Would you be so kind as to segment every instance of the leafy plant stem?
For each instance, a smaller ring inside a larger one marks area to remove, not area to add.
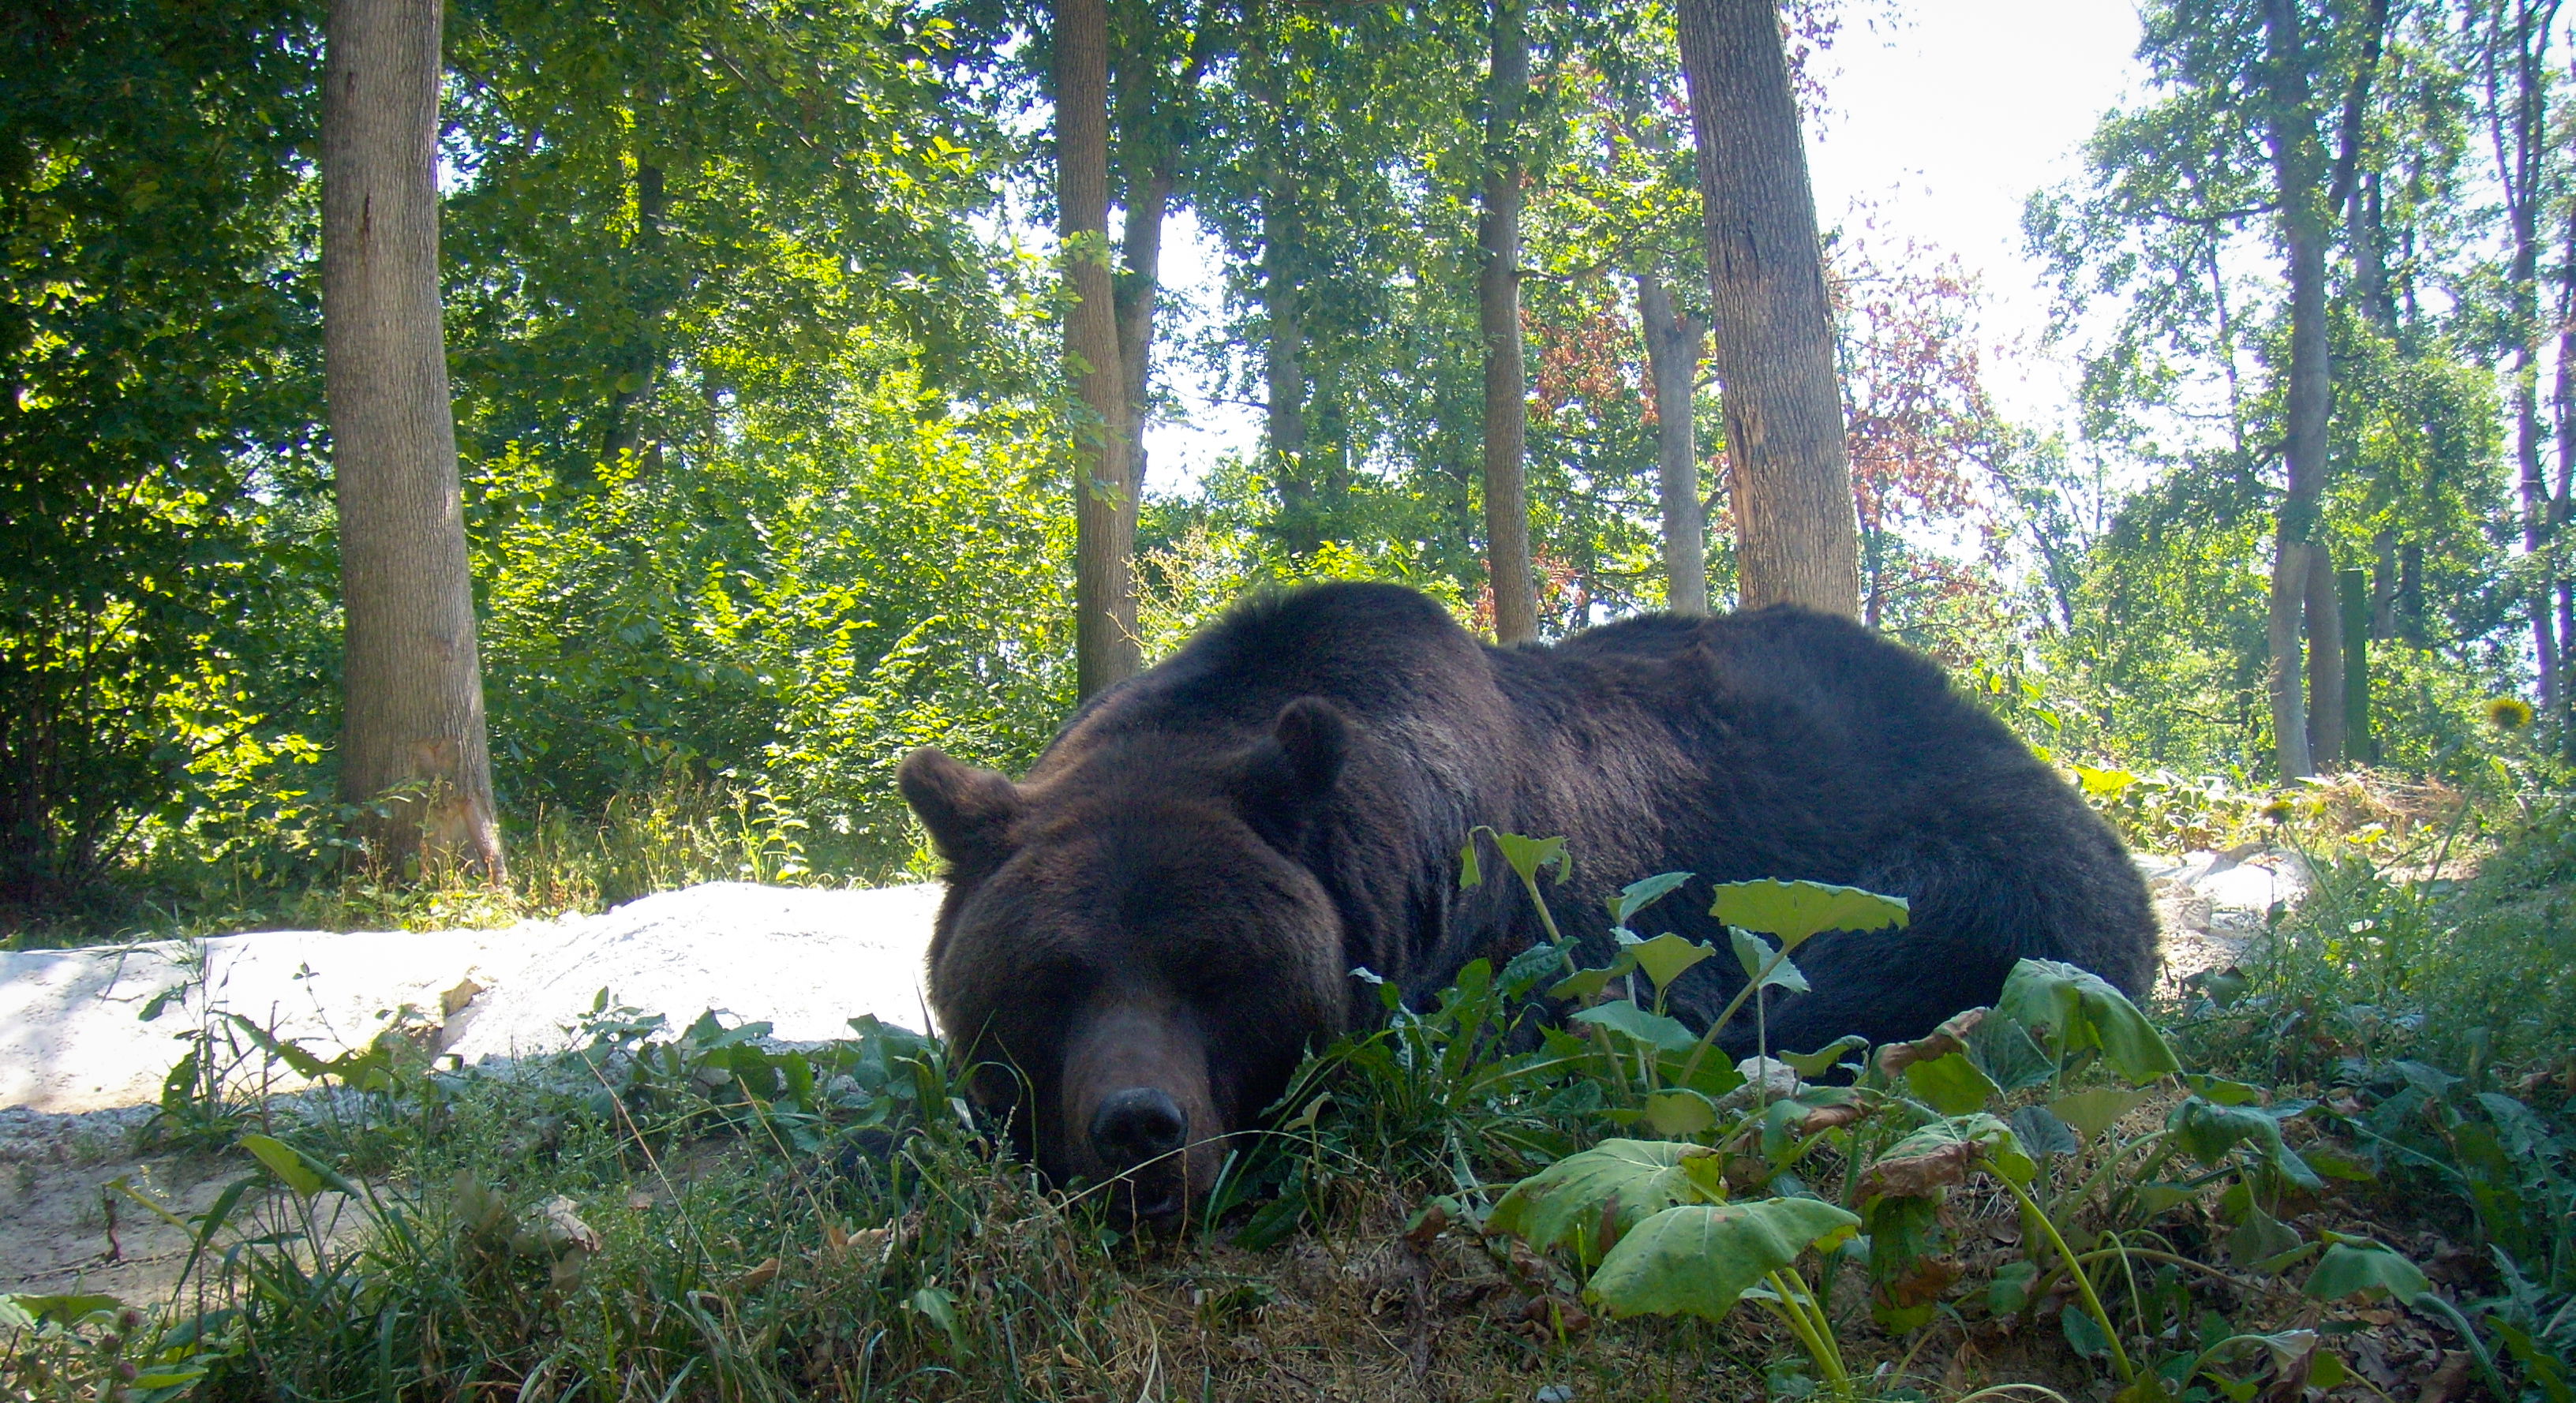
[[[2500,1399],[2518,1397],[2517,1392],[2507,1389],[2492,1354],[2471,1323],[2451,1302],[2427,1290],[2408,1303],[2412,1308],[2439,1316],[2461,1337],[2477,1362],[2492,1397]]]
[[[2110,1318],[2078,1256],[2068,1245],[2056,1225],[2028,1192],[2009,1178],[1999,1174],[1997,1178],[2016,1198],[2045,1234],[2077,1286],[2088,1313],[2103,1330],[2111,1352],[2116,1371],[2124,1384],[2135,1382],[2136,1373],[2120,1342],[2118,1328]]]
[[[1747,983],[1720,1012],[1694,1046],[1679,1077],[1679,1085],[1689,1085],[1706,1053],[1713,1046],[1717,1036],[1753,994],[1788,956],[1790,946],[1786,942],[1763,966],[1758,976]]]
[[[1776,1300],[1764,1300],[1781,1317],[1824,1374],[1828,1391],[1838,1398],[1849,1399],[1852,1395],[1849,1377],[1841,1359],[1830,1324],[1816,1308],[1802,1284],[1790,1273],[1776,1269],[1767,1276]]]

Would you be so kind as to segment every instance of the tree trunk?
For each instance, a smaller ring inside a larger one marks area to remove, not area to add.
[[[1263,231],[1262,291],[1267,323],[1265,354],[1266,427],[1265,444],[1271,477],[1280,502],[1278,536],[1291,555],[1310,555],[1322,542],[1315,484],[1307,461],[1306,380],[1302,356],[1304,339],[1301,296],[1296,277],[1291,199],[1275,180],[1262,209]]]
[[[337,496],[346,641],[340,795],[363,815],[355,822],[371,859],[387,866],[465,864],[498,880],[504,868],[495,815],[472,590],[443,341],[434,160],[441,72],[442,15],[438,0],[332,0],[326,15],[321,155],[325,380]]]
[[[1118,279],[1114,297],[1121,370],[1129,416],[1127,439],[1129,478],[1134,488],[1126,495],[1123,533],[1131,544],[1137,531],[1147,464],[1143,439],[1148,420],[1147,397],[1159,279],[1159,258],[1164,225],[1175,183],[1172,160],[1168,152],[1158,158],[1127,210],[1121,249],[1124,271]]]
[[[2311,542],[2316,540],[2322,490],[2327,476],[2328,422],[2331,392],[2324,259],[2327,237],[2321,157],[2311,103],[2296,0],[2264,0],[2267,49],[2267,136],[2279,195],[2291,288],[2291,359],[2286,399],[2286,496],[2279,513],[2267,639],[2277,770],[2285,783],[2315,772],[2301,682],[2299,623],[2310,593]]]
[[[2370,584],[2364,570],[2349,569],[2338,572],[2336,590],[2342,621],[2345,715],[2345,744],[2347,758],[2356,764],[2377,764],[2380,758],[2370,717]]]
[[[2330,545],[2320,539],[2309,544],[2306,601],[2308,656],[2308,711],[2311,741],[2311,763],[2322,771],[2339,767],[2347,757],[2348,704],[2345,690],[2346,666],[2338,576]]]
[[[1668,583],[1668,607],[1676,614],[1705,615],[1709,610],[1705,554],[1705,538],[1692,412],[1693,391],[1703,332],[1694,320],[1677,311],[1667,290],[1653,272],[1636,274],[1640,318],[1647,350],[1657,424],[1656,434],[1664,558]]]
[[[1715,359],[1723,394],[1741,602],[1746,608],[1784,601],[1850,616],[1859,608],[1857,531],[1821,246],[1775,0],[1682,0],[1677,14],[1696,138],[1714,313]]]
[[[640,469],[649,474],[659,471],[659,443],[648,444],[643,435],[646,410],[663,365],[658,334],[666,300],[661,292],[662,221],[667,211],[666,177],[662,167],[638,155],[636,172],[637,232],[633,255],[640,268],[633,311],[636,321],[635,340],[622,348],[615,365],[622,379],[633,381],[612,392],[603,447],[605,461],[613,466],[629,453],[637,454]]]
[[[1528,86],[1528,52],[1522,0],[1498,0],[1493,9],[1483,197],[1479,223],[1479,319],[1484,351],[1483,444],[1484,511],[1497,642],[1507,645],[1536,640],[1536,596],[1532,566],[1525,476],[1526,376],[1519,296],[1520,222],[1523,168],[1517,154],[1519,110]]]
[[[1060,235],[1072,304],[1065,314],[1066,365],[1080,404],[1072,452],[1076,537],[1075,602],[1078,692],[1085,698],[1136,673],[1141,666],[1132,571],[1133,536],[1131,499],[1135,489],[1128,453],[1131,429],[1107,241],[1107,28],[1105,0],[1059,0],[1054,9],[1056,144]]]
[[[2397,575],[2396,560],[2396,534],[2391,528],[2381,528],[2374,536],[2374,567],[2372,578],[2370,624],[2369,637],[2375,641],[2389,641],[2397,638],[2396,615]]]

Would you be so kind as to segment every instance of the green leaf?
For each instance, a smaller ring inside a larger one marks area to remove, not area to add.
[[[2181,1079],[2191,1091],[2222,1106],[2237,1106],[2261,1103],[2266,1095],[2260,1088],[2245,1083],[2200,1073],[2185,1073]]]
[[[1713,946],[1702,942],[1692,942],[1677,934],[1666,933],[1624,949],[1624,956],[1649,977],[1658,990],[1665,988],[1684,971],[1717,953]]]
[[[1903,1074],[1911,1092],[1943,1116],[1959,1116],[1983,1109],[2000,1093],[1994,1082],[1963,1053],[1955,1052],[1907,1066]]]
[[[1727,924],[1773,935],[1791,950],[1817,933],[1832,930],[1862,931],[1907,926],[1911,917],[1907,901],[1850,887],[1813,882],[1763,880],[1718,884],[1711,914]]]
[[[322,1180],[292,1147],[267,1135],[245,1134],[238,1142],[300,1198],[310,1198],[322,1189]]]
[[[2306,1294],[2318,1300],[2334,1301],[2357,1295],[2372,1298],[2386,1297],[2404,1305],[2430,1289],[2428,1279],[2414,1263],[2392,1250],[2365,1239],[2345,1238],[2331,1242],[2303,1288]]]
[[[1991,1313],[1997,1316],[2016,1314],[2028,1303],[2031,1288],[2035,1283],[2039,1271],[2036,1263],[2024,1259],[2012,1261],[1998,1268],[1988,1287],[1988,1302]]]
[[[1561,884],[1570,874],[1570,859],[1563,836],[1535,839],[1515,834],[1493,833],[1493,840],[1512,870],[1526,883],[1534,883],[1540,869],[1551,865],[1555,866],[1555,880]]]
[[[2106,1064],[2136,1085],[2179,1070],[2179,1062],[2158,1031],[2123,994],[2096,975],[2062,962],[2024,959],[2017,962],[1995,1007],[1994,1020],[2024,1028],[2054,1043],[2054,1056],[2062,1064],[2085,1050],[2098,1050]]]
[[[1841,1208],[1811,1198],[1775,1198],[1746,1203],[1691,1204],[1664,1209],[1627,1232],[1594,1271],[1586,1295],[1616,1316],[1690,1314],[1721,1321],[1734,1304],[1772,1272],[1788,1266],[1809,1247],[1858,1229],[1859,1217]]]
[[[1855,1034],[1848,1034],[1812,1052],[1804,1053],[1774,1051],[1771,1056],[1795,1069],[1803,1079],[1822,1078],[1843,1060],[1844,1054],[1868,1047],[1867,1039]]]
[[[919,1314],[941,1329],[953,1354],[962,1357],[967,1353],[967,1342],[954,1308],[956,1299],[954,1293],[935,1285],[928,1285],[914,1292],[905,1303],[907,1308]]]
[[[1607,903],[1612,925],[1627,926],[1630,917],[1686,883],[1694,874],[1687,872],[1667,872],[1639,880],[1625,887]]]
[[[1651,1093],[1645,1099],[1641,1123],[1658,1134],[1670,1139],[1683,1139],[1701,1134],[1715,1126],[1718,1117],[1714,1105],[1705,1095],[1687,1088],[1674,1088]]]
[[[1472,889],[1480,887],[1483,881],[1479,859],[1477,835],[1471,833],[1460,854],[1460,889]]]
[[[2305,1112],[2309,1103],[2296,1102],[2274,1107],[2226,1106],[2195,1096],[2178,1103],[2166,1121],[2176,1145],[2203,1165],[2216,1166],[2239,1144],[2252,1142],[2266,1163],[2301,1188],[2322,1189],[2324,1181],[2285,1143],[2279,1123]]]
[[[1988,1112],[1946,1118],[1918,1129],[1881,1152],[1860,1181],[1858,1195],[1918,1196],[1948,1184],[1961,1182],[1970,1168],[1982,1165],[2018,1184],[2028,1184],[2036,1168],[2007,1123]]]
[[[2123,769],[2096,769],[2075,763],[2071,767],[2075,772],[2084,793],[2088,798],[2115,798],[2139,782],[2139,777]]]
[[[2111,1352],[2111,1341],[2098,1323],[2084,1310],[2070,1308],[2063,1311],[2060,1317],[2061,1332],[2068,1343],[2082,1357],[2098,1360],[2108,1358]]]
[[[1587,1265],[1599,1261],[1606,1250],[1637,1223],[1673,1205],[1705,1202],[1716,1195],[1690,1170],[1695,1160],[1716,1168],[1717,1155],[1706,1148],[1676,1142],[1612,1139],[1566,1158],[1517,1184],[1497,1203],[1488,1221],[1494,1230],[1512,1233],[1540,1247],[1564,1247]]]
[[[1758,987],[1778,987],[1801,993],[1809,991],[1809,984],[1793,962],[1783,956],[1774,961],[1776,950],[1758,935],[1739,927],[1730,926],[1728,930],[1730,941],[1748,980],[1760,980]]]
[[[2094,1088],[2060,1097],[2049,1103],[2049,1109],[2082,1136],[2089,1138],[2102,1134],[2124,1116],[2149,1099],[2150,1092],[2110,1088]]]
[[[1570,1021],[1588,1023],[1606,1027],[1664,1052],[1685,1052],[1697,1046],[1698,1038],[1688,1027],[1675,1019],[1646,1010],[1627,1000],[1619,1000],[1583,1009],[1572,1015]]]
[[[1496,983],[1506,999],[1517,1000],[1527,996],[1551,970],[1568,962],[1569,945],[1561,946],[1540,942],[1523,951],[1507,963]]]

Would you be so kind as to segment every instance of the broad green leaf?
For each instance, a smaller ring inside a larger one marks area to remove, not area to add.
[[[1739,927],[1729,926],[1728,931],[1731,944],[1748,980],[1760,980],[1758,987],[1777,987],[1800,993],[1809,992],[1809,984],[1793,962],[1784,956],[1774,960],[1777,950],[1758,935]]]
[[[1560,946],[1540,942],[1523,951],[1506,964],[1496,984],[1507,999],[1517,1000],[1529,994],[1550,971],[1567,963],[1571,944]]]
[[[1509,866],[1526,883],[1534,883],[1540,870],[1551,865],[1555,868],[1555,880],[1561,883],[1570,875],[1570,857],[1563,836],[1536,839],[1516,834],[1494,833],[1493,840]]]
[[[1696,1046],[1698,1038],[1688,1027],[1675,1019],[1640,1008],[1629,1000],[1619,1000],[1580,1010],[1571,1016],[1571,1021],[1589,1023],[1609,1028],[1647,1045],[1666,1052],[1685,1052]]]
[[[1997,1087],[1965,1054],[1956,1052],[1907,1066],[1903,1072],[1908,1088],[1913,1094],[1944,1116],[1959,1116],[1983,1109],[2000,1093]]]
[[[1476,834],[1471,833],[1460,854],[1460,889],[1474,889],[1480,887],[1483,881],[1478,849],[1480,840]]]
[[[1674,1088],[1651,1093],[1645,1098],[1642,1123],[1658,1134],[1670,1139],[1682,1139],[1698,1135],[1714,1127],[1717,1121],[1716,1109],[1707,1096],[1687,1088]]]
[[[1814,882],[1763,880],[1718,884],[1711,914],[1725,923],[1778,937],[1791,950],[1816,934],[1832,930],[1862,931],[1907,926],[1911,917],[1907,901],[1849,887]]]
[[[1664,1209],[1625,1234],[1594,1271],[1586,1294],[1615,1316],[1691,1314],[1713,1321],[1722,1320],[1734,1304],[1772,1272],[1791,1265],[1807,1248],[1858,1229],[1859,1217],[1841,1208],[1811,1198],[1775,1198],[1745,1203],[1691,1204]]]
[[[2071,767],[2075,772],[2083,791],[2090,798],[2115,798],[2139,782],[2139,777],[2123,769],[2097,769],[2074,763]]]
[[[2046,1106],[2033,1104],[2017,1107],[2007,1119],[2024,1152],[2036,1159],[2073,1155],[2082,1151],[2081,1142],[2070,1127]]]
[[[1687,872],[1666,872],[1631,883],[1607,902],[1612,924],[1622,926],[1627,925],[1630,917],[1686,883],[1694,874]]]
[[[1551,985],[1547,991],[1550,998],[1562,1001],[1588,1000],[1600,994],[1614,979],[1631,971],[1635,965],[1630,951],[1635,947],[1623,947],[1619,956],[1610,966],[1580,969]]]
[[[2200,1073],[2185,1073],[2181,1079],[2191,1091],[2222,1106],[2236,1106],[2261,1103],[2264,1099],[2264,1092],[2259,1088],[2245,1083]]]
[[[1670,985],[1680,974],[1698,963],[1715,955],[1714,947],[1706,943],[1689,941],[1677,934],[1666,933],[1626,948],[1625,954],[1660,990]]]
[[[1802,1078],[1814,1079],[1823,1077],[1842,1061],[1846,1053],[1867,1048],[1867,1039],[1855,1034],[1848,1034],[1812,1052],[1804,1053],[1774,1051],[1770,1056],[1794,1068]]]
[[[322,1189],[322,1180],[302,1159],[295,1150],[280,1141],[265,1135],[250,1134],[241,1136],[239,1143],[301,1198],[310,1198]]]
[[[2092,973],[2061,962],[2025,959],[2017,962],[1995,1007],[1995,1019],[2033,1031],[2054,1045],[2054,1055],[2061,1063],[2085,1050],[2098,1050],[2106,1064],[2136,1085],[2179,1070],[2180,1064],[2161,1035],[2125,995]]]
[[[1862,1177],[1860,1195],[1914,1196],[1961,1181],[1969,1170],[1982,1165],[2018,1184],[2028,1184],[2036,1169],[2007,1123],[1988,1112],[1946,1118],[1910,1133],[1882,1152]]]
[[[1561,1160],[1513,1186],[1495,1206],[1488,1223],[1494,1230],[1508,1232],[1541,1247],[1564,1247],[1587,1265],[1599,1261],[1608,1247],[1640,1221],[1673,1205],[1705,1202],[1716,1196],[1689,1171],[1692,1160],[1716,1161],[1715,1151],[1678,1142],[1612,1139]]]
[[[2109,1088],[2094,1088],[2063,1096],[2049,1103],[2049,1107],[2061,1120],[2088,1139],[2100,1135],[2150,1097],[2150,1092]]]
[[[2224,1106],[2195,1095],[2177,1104],[2166,1120],[2175,1144],[2202,1164],[2215,1167],[2240,1143],[2253,1143],[2268,1164],[2302,1188],[2320,1189],[2324,1181],[2285,1143],[2279,1123],[2303,1113],[2310,1103],[2292,1102],[2273,1107]]]
[[[2407,1304],[2431,1288],[2423,1272],[2407,1258],[2376,1243],[2354,1237],[2331,1242],[2304,1286],[2305,1294],[2320,1300],[2333,1301],[2356,1295],[2374,1299],[2384,1297]]]

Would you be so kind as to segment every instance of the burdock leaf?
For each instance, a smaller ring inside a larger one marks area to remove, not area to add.
[[[1809,1247],[1858,1228],[1858,1216],[1813,1198],[1775,1198],[1744,1203],[1690,1204],[1665,1209],[1633,1228],[1608,1252],[1593,1275],[1586,1294],[1615,1316],[1691,1314],[1716,1322],[1769,1274],[1791,1264]]]
[[[1678,1142],[1612,1139],[1561,1160],[1515,1185],[1495,1207],[1488,1221],[1495,1231],[1509,1232],[1541,1247],[1564,1247],[1587,1265],[1599,1261],[1606,1250],[1637,1223],[1673,1205],[1703,1202],[1709,1195],[1689,1171],[1690,1160],[1713,1157],[1713,1150]]]
[[[1850,887],[1815,882],[1762,879],[1718,885],[1711,914],[1725,923],[1776,936],[1790,950],[1820,932],[1834,930],[1862,931],[1905,926],[1911,921],[1908,901]]]

